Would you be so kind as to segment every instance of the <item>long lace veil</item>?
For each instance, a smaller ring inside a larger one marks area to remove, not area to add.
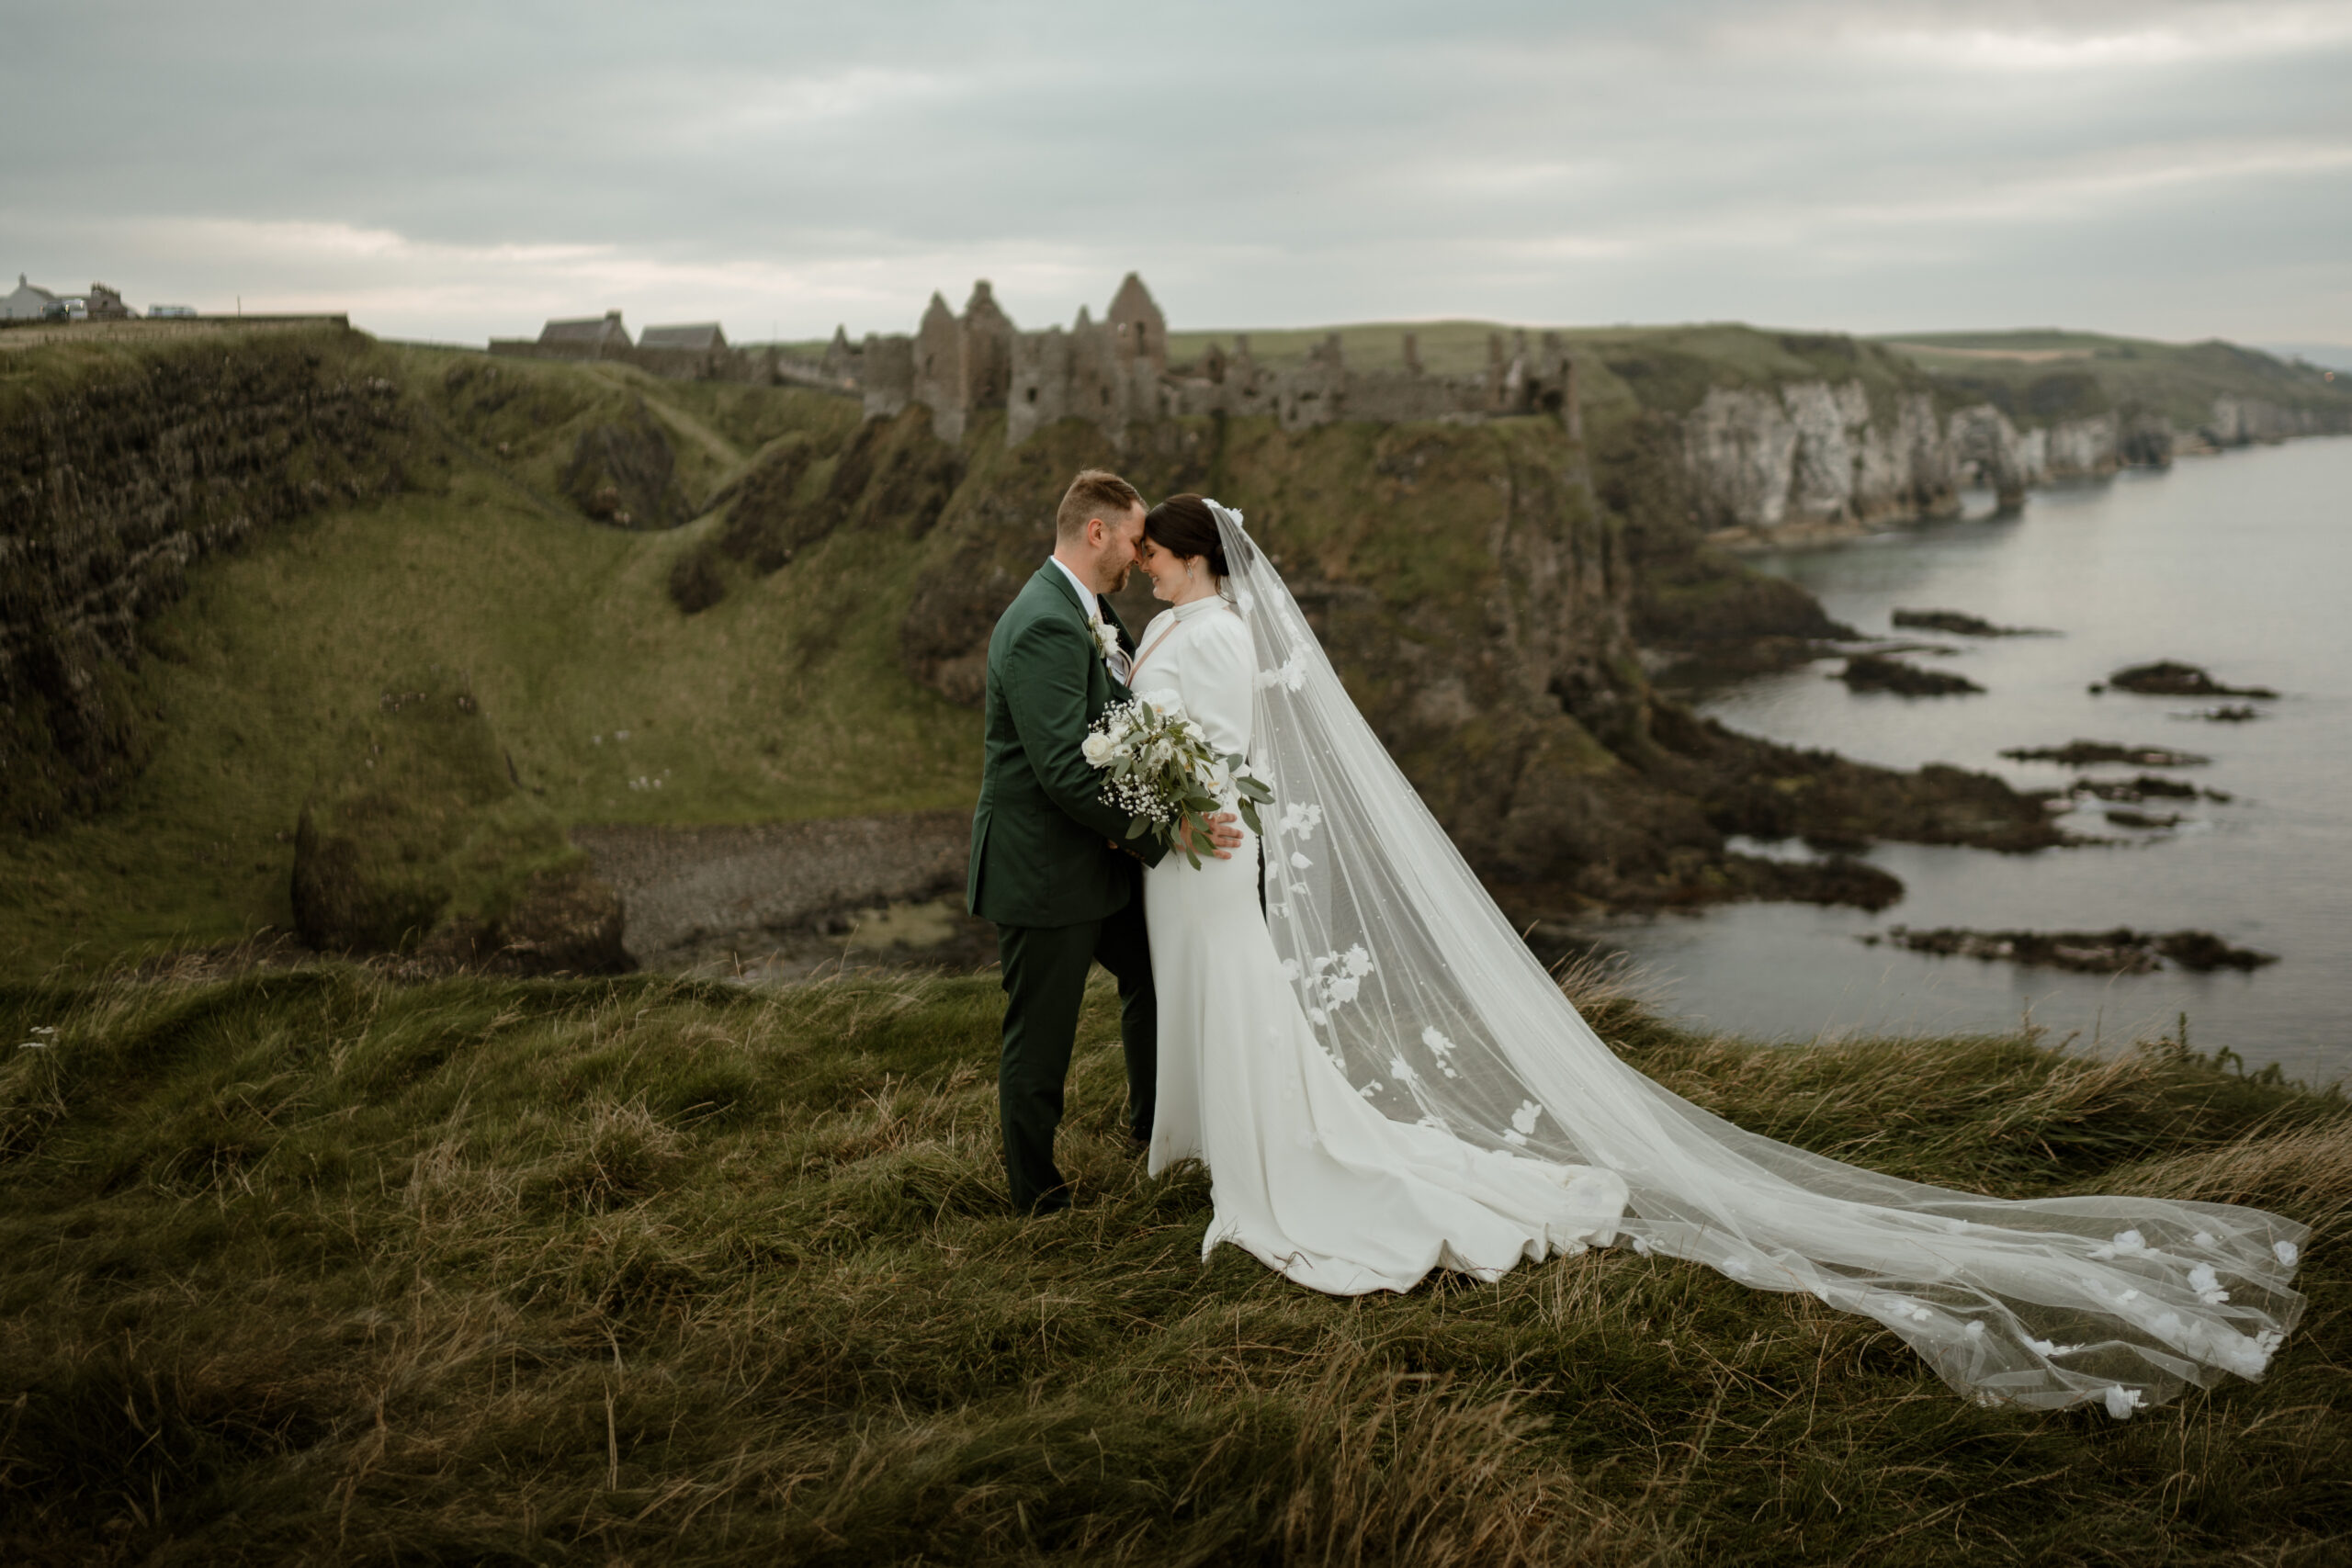
[[[1281,577],[1245,534],[1240,514],[1213,502],[1230,570],[1227,589],[1252,634],[1258,668],[1252,764],[1275,795],[1263,815],[1267,911],[1274,942],[1323,1044],[1360,1092],[1392,1118],[1436,1124],[1476,1145],[1619,1172],[1632,1193],[1623,1235],[1637,1249],[1702,1262],[1752,1288],[1804,1292],[1884,1324],[1915,1348],[1953,1388],[1984,1403],[2052,1407],[2099,1400],[2117,1416],[2231,1372],[2256,1378],[2304,1305],[2289,1285],[2306,1226],[2247,1207],[2125,1197],[2000,1201],[1889,1178],[1749,1134],[1671,1093],[1621,1061],[1589,1027],[1519,939],[1353,705]]]

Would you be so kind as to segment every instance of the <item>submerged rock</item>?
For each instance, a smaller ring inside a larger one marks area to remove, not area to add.
[[[2123,763],[2142,767],[2177,767],[2204,765],[2211,760],[2205,756],[2157,747],[2137,746],[2077,739],[2062,747],[2019,748],[2005,750],[1998,754],[2008,760],[2051,761],[2075,768],[2103,763]]]
[[[1982,637],[2055,635],[2037,629],[2003,626],[1966,613],[1950,610],[1897,608],[1892,612],[1891,622],[1895,628],[1935,630],[1958,635]]]
[[[1883,690],[1907,696],[1940,695],[1982,693],[1985,689],[1965,677],[1944,671],[1926,670],[1894,659],[1867,654],[1849,657],[1844,671],[1837,677],[1855,692]]]
[[[2120,690],[2136,694],[2185,696],[2236,696],[2275,701],[2278,694],[2271,689],[2260,687],[2232,687],[2215,681],[2209,672],[2196,666],[2169,660],[2120,670],[2109,676],[2107,683]]]
[[[2072,793],[2089,795],[2104,801],[2136,802],[2151,796],[2167,798],[2194,798],[2199,794],[2196,785],[2151,773],[2143,773],[2132,780],[2101,780],[2086,777],[2077,779],[2072,786]]]
[[[1917,931],[1900,925],[1891,928],[1883,939],[1907,951],[2100,974],[2149,974],[2170,968],[2198,973],[2227,968],[2250,970],[2278,962],[2278,955],[2233,945],[2211,932],[2185,930],[2167,933],[2142,932],[2122,927],[2101,932],[1979,931],[1961,927]],[[1882,938],[1868,934],[1860,940],[1873,945]]]

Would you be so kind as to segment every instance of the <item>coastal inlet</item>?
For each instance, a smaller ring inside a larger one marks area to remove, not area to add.
[[[1702,712],[1739,730],[1892,766],[1952,763],[2052,795],[2061,828],[2102,843],[2017,855],[1882,842],[1860,856],[1904,883],[1906,897],[1886,914],[1776,904],[1621,919],[1584,930],[1591,949],[1627,955],[1651,973],[1674,1011],[1749,1035],[2010,1030],[2022,1016],[2086,1044],[2175,1032],[2184,1012],[2193,1039],[2319,1082],[2352,1072],[2352,624],[2340,613],[2340,584],[2352,578],[2352,439],[2323,438],[2177,461],[2172,468],[2031,493],[2019,511],[1899,528],[1834,545],[1750,557],[1816,593],[1829,615],[1872,639],[1937,639],[1901,657],[1912,669],[1982,686],[1980,694],[1916,696],[1840,682],[1838,657],[1732,681],[1699,694]],[[2182,964],[2160,950],[2172,932],[2196,932],[2277,963]],[[1792,839],[1742,846],[1800,862],[1816,852]],[[2054,636],[1997,636],[1921,610]]]

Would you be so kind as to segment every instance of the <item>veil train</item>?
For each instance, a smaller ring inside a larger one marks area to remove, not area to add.
[[[1622,1233],[1635,1249],[1702,1262],[1752,1288],[1804,1292],[1885,1325],[1916,1348],[1953,1389],[1984,1404],[2052,1408],[2098,1400],[2117,1417],[2228,1373],[2256,1379],[2304,1306],[2290,1284],[2307,1226],[2248,1207],[2126,1197],[2000,1201],[1886,1177],[1753,1134],[1681,1099],[1621,1061],[1589,1027],[1519,939],[1351,700],[1282,579],[1245,534],[1240,514],[1212,502],[1230,570],[1228,590],[1250,630],[1259,671],[1252,764],[1275,793],[1264,819],[1266,909],[1275,945],[1324,1046],[1358,1090],[1393,1118],[1441,1126],[1473,1145],[1615,1170],[1631,1189]]]

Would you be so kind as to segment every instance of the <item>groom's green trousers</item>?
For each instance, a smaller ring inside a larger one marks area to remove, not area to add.
[[[1008,997],[1000,1064],[1000,1101],[1006,1168],[1013,1204],[1023,1213],[1049,1213],[1069,1205],[1069,1187],[1053,1159],[1053,1140],[1064,1111],[1064,1089],[1090,964],[1099,961],[1118,981],[1128,1096],[1128,1132],[1133,1138],[1148,1141],[1153,1122],[1157,1064],[1156,1001],[1140,889],[1126,906],[1100,919],[1053,927],[999,926],[1002,984]]]

